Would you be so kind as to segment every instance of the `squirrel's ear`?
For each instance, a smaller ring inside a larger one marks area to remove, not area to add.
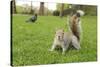
[[[54,30],[54,33],[56,33],[57,29],[56,27]]]
[[[61,30],[64,32],[64,29]]]
[[[56,35],[56,30],[55,33]]]

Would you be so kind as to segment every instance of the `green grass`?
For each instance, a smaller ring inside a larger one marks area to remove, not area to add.
[[[83,62],[96,61],[97,59],[97,17],[95,16],[86,16],[82,17],[82,23],[83,35],[81,43],[81,49],[78,51],[72,48],[67,51],[65,55],[63,55],[61,54],[61,50],[56,50],[52,52],[49,52],[50,47],[51,48],[56,28],[65,28],[63,29],[67,31],[68,29],[68,27],[66,27],[67,18],[61,18],[53,16],[39,16],[37,21],[35,22],[37,23],[26,23],[25,20],[31,16],[23,15],[15,15],[13,16],[12,29],[13,32],[12,37],[13,35],[12,45],[13,49],[12,50],[13,55],[12,60],[14,66],[21,65],[30,65],[47,64],[53,64],[64,63],[79,62]]]

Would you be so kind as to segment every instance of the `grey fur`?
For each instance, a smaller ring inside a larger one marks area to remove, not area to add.
[[[80,44],[76,37],[77,36],[75,36],[70,32],[66,32],[60,31],[62,30],[57,30],[55,36],[53,44],[50,51],[52,51],[57,47],[55,46],[60,46],[62,49],[62,54],[65,54],[65,50],[66,52],[70,44],[74,46],[75,48],[79,50],[80,48]],[[62,35],[63,35],[63,39],[60,40],[58,37],[59,36],[59,32],[61,36]],[[63,34],[64,32],[64,35]],[[61,33],[62,33],[62,34],[61,34]]]

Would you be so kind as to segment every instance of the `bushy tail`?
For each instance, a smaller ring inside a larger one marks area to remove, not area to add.
[[[78,10],[76,11],[77,17],[80,17],[84,15],[85,14],[84,11],[80,10]]]
[[[69,20],[70,28],[72,32],[78,39],[79,41],[80,39],[81,27],[80,17],[84,15],[84,12],[81,10],[77,10],[76,13],[71,16]]]

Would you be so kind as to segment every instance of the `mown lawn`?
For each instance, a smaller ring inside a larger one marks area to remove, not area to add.
[[[68,24],[66,27],[67,19],[66,17],[62,18],[54,16],[39,16],[37,21],[35,22],[37,23],[27,23],[25,22],[27,18],[31,17],[27,15],[13,15],[12,30],[12,56],[12,63],[14,66],[21,65],[32,65],[47,64],[51,64],[66,63],[79,62],[83,62],[96,61],[97,59],[97,17],[95,16],[86,16],[82,17],[82,23],[83,35],[81,43],[81,47],[80,51],[78,51],[72,48],[67,51],[65,55],[63,55],[61,54],[61,50],[56,50],[52,52],[49,51],[49,50],[51,47],[56,28],[64,28],[65,31],[68,31]]]

